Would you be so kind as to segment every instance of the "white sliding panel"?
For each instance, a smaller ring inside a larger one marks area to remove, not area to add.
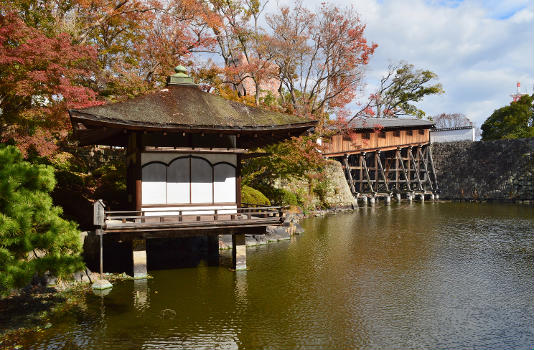
[[[175,204],[190,203],[190,157],[185,158],[180,158],[173,161],[167,168],[167,204]]]
[[[214,202],[217,203],[224,203],[222,202],[235,203],[236,201],[236,171],[235,167],[225,163],[219,163],[214,166]]]
[[[166,204],[166,175],[167,165],[160,163],[150,163],[142,167],[142,204]]]
[[[213,203],[213,178],[212,173],[213,169],[210,163],[204,159],[198,158],[191,158],[191,203]]]

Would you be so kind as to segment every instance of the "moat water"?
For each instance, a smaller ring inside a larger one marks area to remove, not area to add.
[[[150,271],[153,278],[147,281],[125,281],[117,283],[106,297],[100,297],[88,292],[83,298],[82,310],[54,317],[50,328],[27,336],[21,345],[26,349],[378,349],[534,349],[534,213],[532,207],[502,204],[428,203],[394,204],[389,207],[360,208],[356,212],[303,220],[304,234],[287,241],[247,249],[247,272],[233,272],[225,267],[200,266],[196,268]]]

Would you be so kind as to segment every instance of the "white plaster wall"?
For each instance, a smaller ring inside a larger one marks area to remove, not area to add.
[[[191,158],[191,203],[211,203],[213,200],[213,180],[212,167],[209,163],[204,160],[196,158]]]
[[[142,179],[147,180],[142,182],[142,204],[166,204],[167,200],[166,191],[167,193],[166,184],[166,165],[159,163],[153,163],[148,165],[142,169]]]
[[[217,164],[214,168],[214,202],[236,202],[236,187],[235,168],[227,164],[221,163],[223,164]]]
[[[444,130],[440,131],[430,131],[430,142],[433,143],[445,142],[464,141],[475,141],[475,131],[474,127],[469,129]]]
[[[194,203],[203,204],[215,202],[224,203],[236,202],[236,187],[235,168],[223,162],[237,166],[237,154],[197,154],[170,152],[146,152],[141,154],[142,165],[152,162],[156,162],[143,167],[142,198],[143,205],[156,204],[163,204]],[[191,160],[191,170],[189,160],[190,155],[195,156]],[[164,164],[170,165],[167,168]],[[162,170],[166,168],[166,173]],[[191,179],[188,178],[191,173]]]
[[[167,185],[166,189],[167,193],[167,203],[189,203],[190,199],[190,165],[189,158],[181,158],[171,163],[167,169]]]

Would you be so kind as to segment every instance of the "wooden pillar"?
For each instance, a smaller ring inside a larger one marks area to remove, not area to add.
[[[374,188],[377,193],[379,190],[379,185],[378,168],[378,160],[377,162],[378,156],[378,151],[375,151],[374,154]]]
[[[428,183],[430,187],[431,191],[434,191],[434,187],[431,179],[429,174],[428,167],[427,162],[428,164],[428,159],[426,155],[427,150],[426,148],[424,153],[422,150],[422,148],[420,145],[418,148],[418,152],[422,161],[424,169],[424,181]]]
[[[373,186],[371,180],[368,167],[367,168],[366,156],[365,152],[364,152],[361,157],[362,157],[362,162],[365,172],[365,173],[369,188],[370,188],[370,192],[374,192]]]
[[[363,183],[362,185],[363,177],[363,168],[362,159],[362,155],[360,152],[359,157],[359,193],[362,193],[362,189]]]
[[[245,234],[232,234],[232,263],[233,267],[236,271],[239,270],[246,270],[246,245]]]
[[[406,148],[406,160],[408,161],[407,164],[407,171],[410,187],[410,191],[411,189],[411,183],[413,178],[412,173],[411,163],[410,158],[411,151],[410,148]],[[402,161],[404,162],[404,158]],[[402,156],[402,151],[401,154]]]
[[[142,207],[142,174],[141,153],[143,148],[142,141],[142,133],[136,133],[136,207],[135,211],[141,211]]]
[[[391,181],[390,177],[391,163],[392,163],[391,160],[393,160],[389,157],[390,153],[391,152],[387,151],[386,150],[384,160],[385,158],[384,169],[385,174],[388,184],[388,188]]]
[[[133,132],[129,134],[128,138],[127,157],[127,182],[128,200],[130,204],[130,210],[141,211],[142,201],[142,170],[141,163],[142,141],[142,134]]]
[[[412,148],[411,146],[408,150],[408,154],[409,162],[410,163],[413,165],[414,173],[418,184],[419,190],[423,191],[424,189],[421,180],[419,170],[419,165],[417,164],[412,152]]]
[[[400,149],[399,149],[397,154],[398,154],[401,166],[402,172],[405,178],[408,191],[410,192],[412,191],[411,186],[411,184],[409,174],[406,169],[404,165],[404,160],[402,157],[402,153]]]
[[[352,177],[349,159],[349,157],[350,156],[346,155],[344,157],[344,162],[343,162],[347,177],[349,184],[349,186],[351,190],[353,195],[356,193],[356,188],[355,190],[354,182]]]
[[[430,163],[430,167],[432,171],[434,177],[434,181],[435,189],[439,194],[439,188],[438,184],[437,177],[435,170],[434,164],[432,156],[432,151],[431,146],[427,146],[428,148],[428,155]]]
[[[380,157],[380,151],[377,151],[376,154],[377,160],[378,158],[378,163],[379,169],[384,181],[384,185],[386,192],[389,192],[389,186],[387,177],[384,171]]]
[[[400,189],[400,185],[399,180],[400,180],[399,175],[399,164],[400,152],[401,151],[397,150],[395,152],[395,186],[398,191]]]
[[[126,150],[126,162],[127,194],[128,206],[127,210],[135,210],[135,196],[136,192],[135,187],[135,159],[136,161],[135,155],[134,138],[131,132],[128,136],[128,142]]]
[[[133,266],[133,275],[134,279],[143,279],[147,278],[147,264],[146,243],[146,239],[133,239],[132,242]]]
[[[241,208],[242,205],[241,200],[241,184],[242,180],[241,171],[241,166],[242,156],[238,154],[237,156],[236,171],[236,200],[237,208]]]

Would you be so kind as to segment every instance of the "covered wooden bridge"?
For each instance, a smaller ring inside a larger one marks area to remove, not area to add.
[[[134,277],[146,277],[146,239],[207,235],[213,238],[221,234],[231,234],[233,238],[233,264],[236,269],[246,269],[245,234],[263,234],[268,225],[281,225],[284,212],[278,207],[244,207],[241,202],[241,163],[244,158],[252,156],[248,150],[300,135],[315,125],[315,121],[244,105],[201,90],[186,73],[185,67],[176,67],[176,74],[170,76],[166,87],[156,92],[117,103],[69,111],[75,135],[81,145],[104,145],[125,147],[127,155],[127,185],[129,208],[107,208],[100,200],[94,206],[94,223],[99,233],[131,242],[133,254]]]
[[[324,147],[324,157],[340,161],[344,168],[347,181],[353,195],[367,203],[368,198],[372,203],[378,198],[384,198],[388,203],[393,195],[400,200],[403,195],[410,200],[417,197],[424,201],[425,195],[435,199],[439,192],[438,183],[433,163],[430,142],[430,130],[434,124],[430,121],[415,119],[403,119],[367,118],[352,121],[347,131],[333,135],[330,139],[322,142]]]

